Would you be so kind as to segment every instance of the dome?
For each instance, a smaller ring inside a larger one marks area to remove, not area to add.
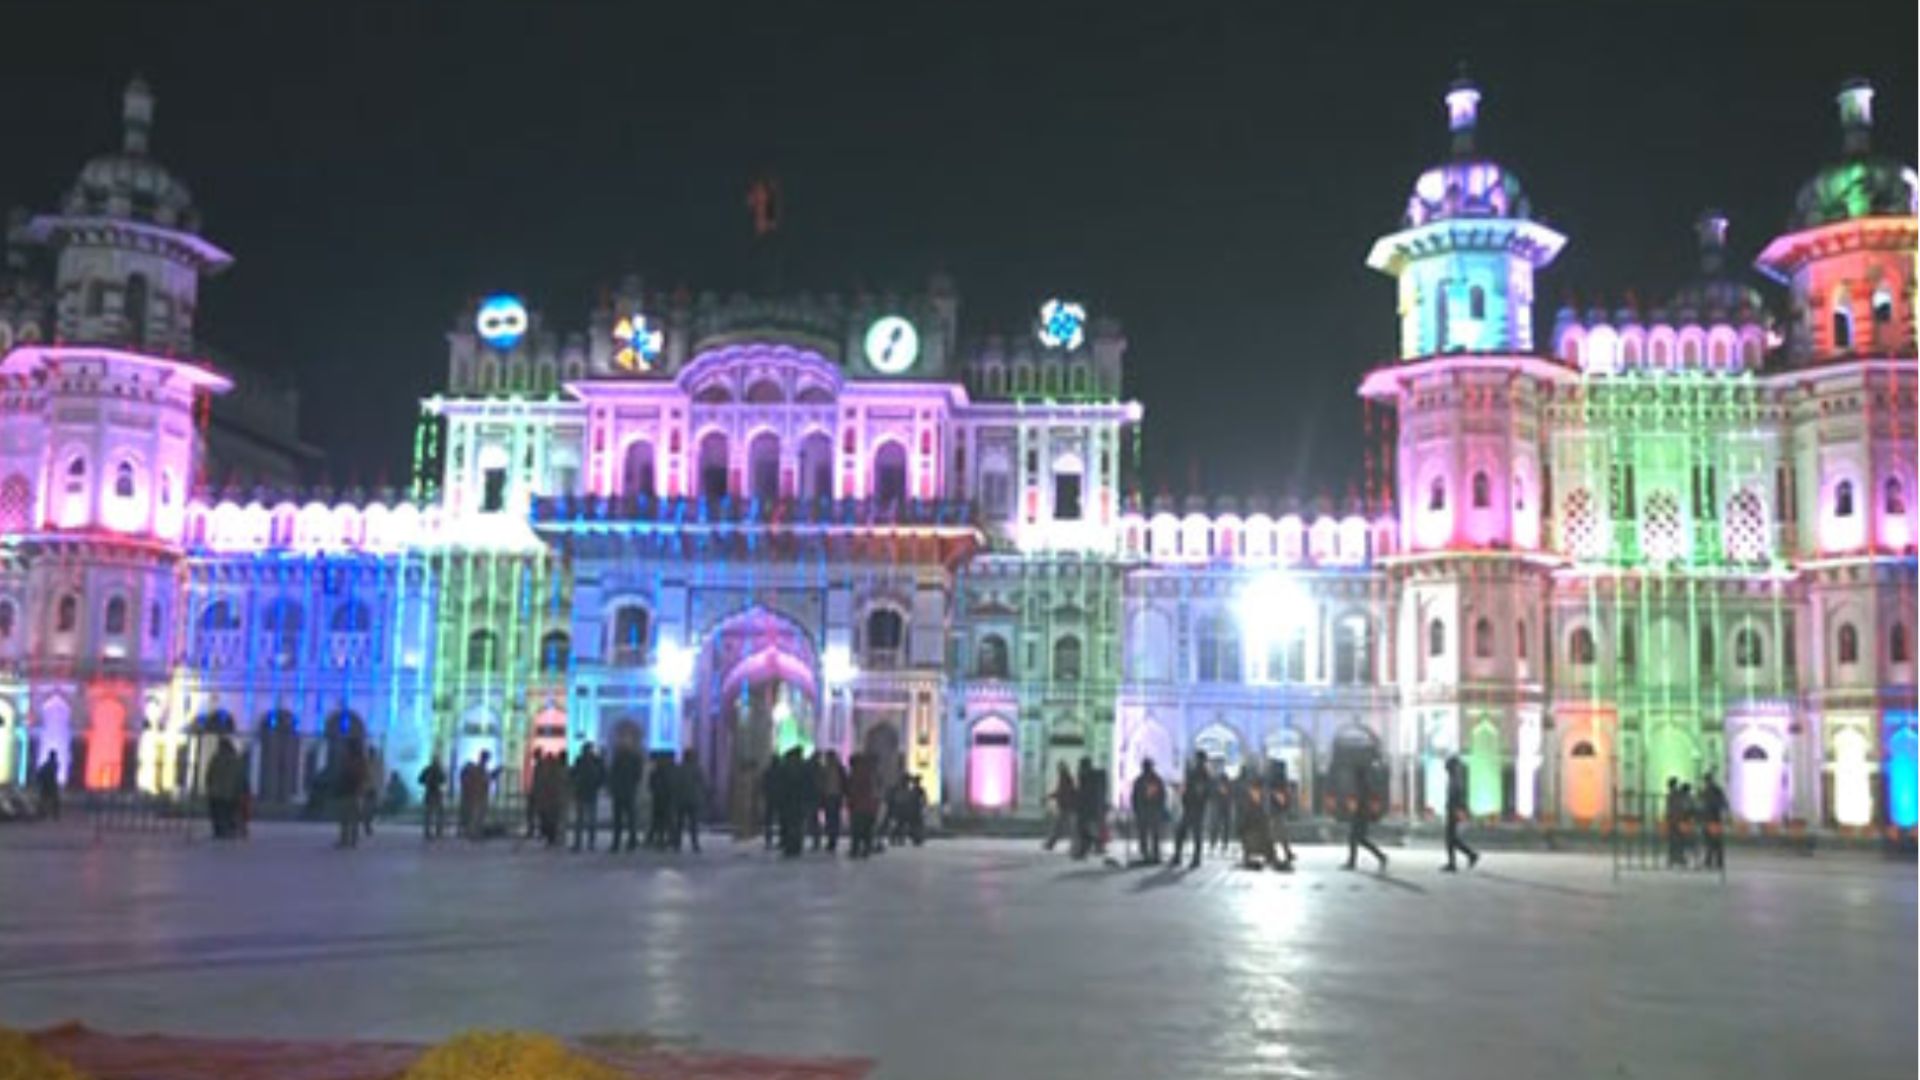
[[[1765,312],[1764,299],[1755,287],[1725,271],[1725,256],[1728,220],[1719,210],[1708,210],[1696,220],[1695,227],[1700,253],[1700,270],[1698,275],[1680,288],[1673,296],[1668,306],[1674,313],[1686,313],[1685,317],[1709,319],[1754,318]]]
[[[1813,228],[1836,222],[1874,216],[1914,216],[1920,209],[1920,187],[1913,169],[1893,159],[1871,152],[1873,88],[1865,80],[1852,80],[1843,86],[1837,97],[1843,134],[1843,159],[1821,169],[1798,190],[1790,226],[1794,230]]]
[[[1404,227],[1416,227],[1434,222],[1466,218],[1531,218],[1530,205],[1517,176],[1498,163],[1475,155],[1473,141],[1480,93],[1471,82],[1461,77],[1452,84],[1445,98],[1452,138],[1453,159],[1424,171],[1415,183],[1403,222]]]
[[[121,218],[187,232],[198,231],[199,221],[189,190],[162,165],[146,155],[155,99],[142,79],[136,76],[125,92],[123,108],[123,143],[120,151],[97,156],[86,163],[65,197],[62,211],[68,215]]]

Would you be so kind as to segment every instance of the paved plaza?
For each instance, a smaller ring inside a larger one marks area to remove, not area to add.
[[[716,836],[702,856],[572,857],[504,844],[423,847],[413,835],[388,829],[356,853],[330,851],[321,828],[267,826],[245,846],[118,838],[93,847],[78,827],[0,829],[0,1023],[31,1028],[71,1018],[112,1031],[429,1040],[478,1025],[576,1034],[644,1031],[720,1050],[872,1056],[884,1078],[1225,1077],[1913,1077],[1915,1069],[1915,867],[1866,855],[1765,855],[1735,851],[1728,881],[1641,873],[1616,884],[1605,855],[1493,852],[1478,873],[1442,876],[1435,849],[1394,849],[1391,877],[1340,872],[1341,851],[1309,847],[1295,876],[1240,871],[1214,859],[1198,872],[1116,871],[1042,854],[1032,842],[954,839],[860,863],[812,857],[792,865]]]

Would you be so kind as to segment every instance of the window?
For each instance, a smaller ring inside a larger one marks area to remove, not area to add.
[[[134,345],[139,346],[145,343],[147,336],[149,287],[147,277],[137,273],[130,276],[125,290],[123,308],[124,320],[129,339]]]
[[[623,604],[615,609],[611,630],[610,653],[612,665],[619,667],[636,667],[644,664],[650,646],[650,614],[646,608],[638,604]]]
[[[1334,650],[1334,682],[1341,685],[1357,685],[1370,683],[1373,679],[1368,648],[1369,624],[1363,616],[1351,616],[1340,621],[1335,631]]]
[[[875,451],[873,459],[873,479],[872,498],[881,505],[903,503],[907,497],[907,471],[906,452],[899,443],[890,441],[883,444]]]
[[[66,472],[66,493],[70,495],[79,495],[84,493],[87,476],[87,463],[84,455],[75,455],[69,460]]]
[[[1889,662],[1893,664],[1904,664],[1910,662],[1910,652],[1907,631],[1903,623],[1896,622],[1890,627],[1888,643]],[[0,637],[4,637],[5,633],[0,631]]]
[[[649,441],[642,439],[630,443],[626,450],[623,463],[622,490],[626,495],[651,497],[656,494],[656,483],[653,445]]]
[[[503,466],[484,469],[482,476],[482,500],[481,511],[486,514],[504,511],[507,480],[507,471]]]
[[[981,638],[976,653],[976,676],[983,679],[1009,679],[1008,648],[1005,639],[997,635],[990,634]]]
[[[1885,482],[1883,488],[1883,509],[1885,514],[1892,516],[1904,516],[1906,512],[1903,484],[1898,477],[1890,477]]]
[[[1633,624],[1621,624],[1617,649],[1617,661],[1623,667],[1633,667],[1637,662],[1637,640]]]
[[[1837,351],[1852,349],[1852,325],[1853,321],[1851,312],[1837,302],[1832,314],[1832,324],[1833,348]]]
[[[369,631],[371,624],[370,610],[364,602],[350,601],[336,607],[330,617],[329,628],[334,633],[363,633]]]
[[[1485,471],[1475,472],[1472,478],[1472,504],[1475,509],[1485,509],[1491,506],[1490,478]]]
[[[1837,635],[1837,645],[1838,663],[1844,666],[1852,666],[1858,663],[1858,636],[1856,628],[1850,623],[1840,625]]]
[[[1704,625],[1699,628],[1698,645],[1698,660],[1700,669],[1704,673],[1713,671],[1715,663],[1715,636],[1711,625]]]
[[[1525,661],[1528,657],[1528,638],[1526,621],[1523,619],[1516,622],[1516,656],[1518,660]]]
[[[1054,478],[1054,519],[1059,520],[1078,520],[1082,517],[1081,496],[1081,475],[1075,472],[1056,472]]]
[[[239,628],[239,619],[232,606],[227,600],[217,600],[202,611],[200,627],[203,632],[229,632]]]
[[[1429,511],[1440,511],[1445,509],[1446,499],[1444,477],[1436,476],[1430,481],[1428,507]]]
[[[905,620],[899,611],[889,607],[877,607],[869,613],[864,623],[865,637],[864,645],[865,661],[868,667],[879,670],[887,670],[898,666],[905,635]]]
[[[1872,300],[1872,318],[1876,326],[1883,326],[1890,323],[1893,317],[1893,306],[1891,293],[1883,287],[1875,291]]]
[[[491,672],[498,671],[501,658],[498,635],[490,629],[483,628],[472,632],[469,636],[467,645],[466,664],[469,672]]]
[[[281,599],[273,602],[267,609],[264,617],[269,665],[279,669],[292,669],[298,661],[301,651],[304,612],[300,605],[290,600]]]
[[[1429,621],[1427,637],[1428,641],[1428,656],[1433,657],[1438,657],[1443,655],[1445,651],[1446,636],[1444,623],[1438,618]]]
[[[1010,477],[1003,471],[987,471],[981,475],[981,497],[983,514],[990,519],[1003,519],[1011,513],[1012,506]]]
[[[1758,631],[1750,627],[1742,627],[1735,636],[1734,658],[1736,666],[1740,668],[1758,668],[1764,663],[1764,650],[1762,640]]]
[[[1841,480],[1835,485],[1834,494],[1834,513],[1836,518],[1848,518],[1854,515],[1854,491],[1852,482],[1848,480]]]
[[[1525,482],[1523,476],[1515,475],[1512,481],[1512,498],[1514,511],[1518,512],[1526,510],[1525,489]]]
[[[1069,634],[1058,638],[1053,647],[1053,676],[1056,681],[1076,681],[1080,679],[1082,671],[1082,648],[1080,639],[1076,636]]]
[[[1572,664],[1582,666],[1593,665],[1596,661],[1596,647],[1593,635],[1587,627],[1579,627],[1572,632],[1569,642],[1569,659]]]
[[[109,635],[118,636],[126,633],[128,621],[128,603],[124,597],[112,597],[106,605],[104,619],[104,632]]]
[[[1201,620],[1197,630],[1196,673],[1200,682],[1239,682],[1242,674],[1242,653],[1240,639],[1228,619],[1210,615]]]
[[[749,490],[752,498],[764,502],[771,502],[780,498],[781,448],[779,438],[768,431],[757,436],[748,445],[748,470]]]
[[[555,630],[548,633],[541,639],[539,659],[540,671],[545,674],[561,673],[567,670],[571,661],[571,644],[570,637],[565,631]]]
[[[1491,621],[1485,617],[1476,621],[1474,629],[1474,652],[1477,659],[1492,659],[1494,650],[1493,635],[1493,627]]]
[[[0,602],[0,640],[11,638],[16,618],[16,610],[14,604],[10,601]]]
[[[135,493],[135,477],[133,465],[129,462],[123,461],[116,465],[113,492],[116,498],[127,499],[133,498]]]
[[[721,432],[710,432],[699,442],[699,492],[703,499],[718,500],[726,497],[729,492],[730,451],[727,437]]]
[[[1476,285],[1470,289],[1470,314],[1472,319],[1479,320],[1486,318],[1486,300],[1485,291],[1482,286]]]
[[[149,607],[148,637],[156,641],[161,637],[163,628],[163,611],[162,606],[158,601],[154,601]]]
[[[76,597],[70,594],[60,598],[56,612],[56,632],[63,633],[73,632],[77,626],[78,601]]]

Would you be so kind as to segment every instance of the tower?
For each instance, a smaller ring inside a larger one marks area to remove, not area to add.
[[[1532,815],[1537,803],[1535,775],[1541,757],[1543,674],[1538,648],[1547,591],[1541,527],[1541,413],[1548,386],[1566,377],[1565,369],[1531,355],[1533,274],[1557,256],[1566,238],[1534,220],[1518,176],[1475,150],[1480,91],[1463,77],[1444,96],[1452,154],[1417,178],[1400,229],[1375,242],[1367,265],[1397,279],[1400,349],[1398,360],[1368,374],[1361,394],[1397,411],[1396,490],[1403,559],[1396,568],[1401,695],[1389,744],[1415,754],[1396,763],[1395,799],[1412,811],[1444,812],[1446,756],[1459,752],[1468,762],[1472,813]]]

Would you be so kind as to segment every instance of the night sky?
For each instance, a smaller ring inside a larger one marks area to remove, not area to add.
[[[657,287],[729,290],[756,285],[743,192],[756,170],[776,171],[786,192],[786,284],[815,291],[922,287],[936,268],[956,276],[966,333],[1023,329],[1041,297],[1065,293],[1123,321],[1129,338],[1128,393],[1146,403],[1145,490],[1341,494],[1359,478],[1359,375],[1394,352],[1394,287],[1362,264],[1373,238],[1396,227],[1414,177],[1447,150],[1440,95],[1462,60],[1483,88],[1481,146],[1521,175],[1538,215],[1572,238],[1538,285],[1543,330],[1563,298],[1663,297],[1694,270],[1691,219],[1707,205],[1726,209],[1742,265],[1784,224],[1797,185],[1839,151],[1833,92],[1852,73],[1876,83],[1877,150],[1915,159],[1916,5],[1817,2],[1694,4],[1234,4],[494,4],[452,4],[36,4],[10,8],[0,96],[8,105],[0,203],[52,209],[86,157],[117,146],[121,87],[139,69],[159,96],[153,152],[194,190],[209,236],[238,255],[238,265],[203,291],[202,336],[221,351],[302,385],[305,438],[326,448],[336,482],[404,478],[419,398],[445,379],[445,333],[468,298],[497,288],[523,293],[560,330],[581,328],[600,289],[631,269]]]

